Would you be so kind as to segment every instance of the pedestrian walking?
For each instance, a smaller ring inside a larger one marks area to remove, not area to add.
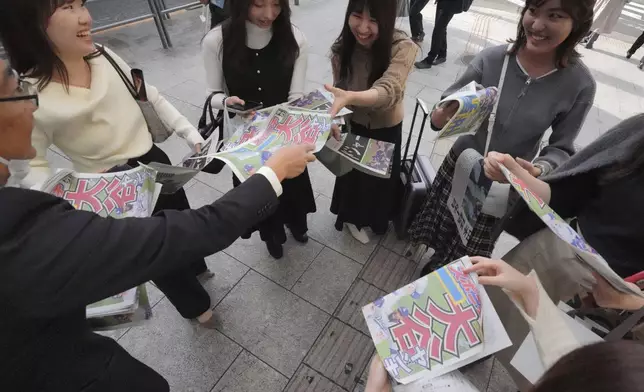
[[[625,5],[631,0],[597,0],[594,7],[594,21],[589,33],[585,38],[583,42],[587,49],[591,49],[601,34],[608,34],[612,32],[618,22]]]
[[[642,33],[636,40],[632,46],[628,51],[626,57],[629,59],[633,56],[638,49],[644,44],[644,32],[642,32]]]
[[[210,28],[213,29],[224,21],[228,16],[228,11],[226,7],[226,0],[199,0],[203,4],[208,4],[210,12],[211,18],[211,24]]]
[[[445,63],[447,58],[447,28],[454,15],[468,11],[472,3],[472,0],[436,0],[437,4],[434,30],[433,28],[431,47],[429,52],[425,59],[414,64],[419,69],[426,69],[430,68],[434,65]],[[427,0],[418,0],[419,2],[423,1],[427,4]],[[422,27],[422,15],[420,22]]]

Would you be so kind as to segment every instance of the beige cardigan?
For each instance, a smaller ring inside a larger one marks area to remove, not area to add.
[[[392,50],[391,62],[388,68],[381,78],[375,81],[373,85],[369,85],[368,80],[371,70],[371,51],[357,44],[351,59],[351,79],[346,87],[350,91],[364,91],[373,88],[378,91],[379,98],[375,105],[368,107],[350,107],[353,112],[351,120],[370,129],[377,129],[391,127],[401,123],[404,117],[404,107],[403,102],[407,79],[411,71],[419,49],[417,45],[402,33],[397,33],[394,38],[394,43]],[[336,83],[339,78],[339,61],[335,55],[332,60],[334,79]]]

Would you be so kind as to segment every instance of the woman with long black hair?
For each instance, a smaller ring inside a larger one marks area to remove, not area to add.
[[[37,153],[31,164],[31,174],[24,180],[30,187],[47,179],[51,174],[46,155],[49,146],[54,145],[69,157],[77,171],[95,173],[107,171],[113,167],[127,164],[135,168],[139,162],[146,163],[152,162],[171,163],[166,154],[154,144],[141,110],[115,68],[108,60],[109,55],[127,76],[131,69],[122,59],[108,49],[97,50],[91,36],[92,19],[83,0],[0,0],[0,37],[14,68],[39,88],[40,109],[36,112],[32,141]],[[165,294],[185,319],[196,319],[206,326],[211,326],[212,314],[210,297],[196,277],[212,277],[203,258],[197,258],[183,267],[155,280],[156,285]],[[162,121],[183,138],[195,149],[204,141],[197,131],[152,85],[146,85],[148,98]],[[155,210],[185,210],[190,208],[185,192],[182,188],[174,194],[159,196]]]
[[[209,92],[226,90],[227,94],[215,94],[212,99],[213,108],[223,109],[224,105],[244,104],[245,100],[259,102],[264,107],[270,107],[302,96],[304,92],[308,45],[304,34],[290,23],[291,12],[288,0],[237,0],[230,2],[230,18],[207,34],[203,41],[203,54]],[[307,214],[317,211],[308,171],[283,183],[284,192],[280,198],[280,206],[274,214],[259,225],[258,230],[271,255],[278,260],[283,256],[283,245],[286,241],[285,225],[289,229],[295,240],[305,244],[308,240]],[[237,187],[241,182],[234,176],[233,183]],[[250,238],[250,232],[242,238]]]
[[[396,144],[390,179],[380,179],[354,170],[336,180],[331,209],[337,216],[336,229],[341,230],[345,224],[353,236],[360,242],[366,243],[370,240],[364,228],[370,227],[375,234],[384,234],[395,212],[398,200],[401,148],[402,122],[404,115],[403,98],[407,80],[419,47],[403,33],[395,28],[397,9],[397,0],[349,0],[343,30],[332,47],[332,62],[335,87],[327,86],[328,90],[335,94],[335,101],[330,114],[334,115],[347,105],[354,111],[350,125],[353,134]]]

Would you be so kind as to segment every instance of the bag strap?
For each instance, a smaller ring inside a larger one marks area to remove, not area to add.
[[[513,44],[509,44],[505,55],[500,77],[498,88],[497,98],[492,111],[489,117],[488,122],[488,126],[486,143],[484,153],[484,157],[487,156],[495,123],[497,111],[501,96],[506,75],[510,56],[509,52],[512,48]]]
[[[429,111],[425,102],[419,98],[417,98],[417,101],[408,138],[403,157],[403,170],[404,168],[404,163],[407,159],[412,138],[419,107],[420,107],[423,112],[423,118],[416,145],[414,153],[410,163],[410,168],[407,173],[407,183],[410,183],[415,164],[418,154],[420,143],[423,135],[427,120],[429,116]]]
[[[138,99],[138,95],[135,87],[133,83],[127,76],[121,67],[117,63],[111,55],[106,51],[104,46],[100,45],[97,45],[98,50],[108,61],[113,67],[119,75],[131,94],[135,99]]]

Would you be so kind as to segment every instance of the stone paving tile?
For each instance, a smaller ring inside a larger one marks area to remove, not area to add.
[[[356,384],[372,356],[375,350],[373,343],[370,338],[340,321],[334,318],[327,326],[314,346],[307,356],[304,362],[308,365],[347,390],[351,390]]]
[[[292,289],[298,280],[325,247],[312,239],[306,244],[301,244],[294,240],[287,231],[289,237],[283,247],[284,251],[284,255],[282,259],[276,260],[269,254],[264,242],[261,239],[258,232],[254,233],[249,240],[240,239],[231,246],[225,252],[288,290]]]
[[[251,270],[215,309],[215,313],[222,315],[220,330],[261,360],[288,377],[294,374],[300,363],[314,343],[329,317],[327,314],[255,272]]]
[[[293,288],[293,292],[308,301],[324,310],[330,314],[332,314],[361,270],[362,265],[344,256],[329,248],[324,248]]]
[[[300,367],[284,391],[285,392],[345,392],[342,388],[309,367],[303,364]]]
[[[405,240],[399,240],[395,230],[392,225],[389,229],[386,235],[382,238],[381,245],[385,248],[399,255],[403,256],[407,255],[406,252],[408,252],[409,242]]]
[[[369,370],[370,365],[367,365],[359,379],[358,378],[357,383],[353,391],[354,392],[365,392],[365,389],[368,378]]]
[[[288,383],[288,379],[276,371],[248,352],[244,350],[237,358],[233,364],[215,386],[212,392],[246,392],[251,391],[274,392],[281,392]]]
[[[468,367],[461,370],[464,375],[471,381],[473,385],[481,391],[486,391],[494,363],[495,359],[492,357],[480,363],[474,364]]]
[[[369,330],[364,319],[362,312],[362,307],[387,294],[376,287],[371,285],[360,279],[357,279],[334,314],[335,317],[367,335],[369,335]]]
[[[181,318],[168,300],[164,299],[154,309],[154,318],[142,326],[133,328],[120,339],[119,343],[135,357],[150,366],[166,378],[171,386],[172,390],[181,391],[200,391],[209,392],[242,350],[240,346],[219,332],[198,327]]]
[[[225,193],[233,189],[232,171],[226,166],[222,170],[219,174],[213,174],[202,172],[198,173],[195,179],[217,190],[222,193]]]
[[[194,181],[184,188],[187,196],[191,207],[194,209],[199,208],[205,205],[211,204],[224,195],[220,192],[199,181]]]
[[[378,239],[375,235],[370,243],[365,245],[360,243],[351,236],[346,230],[338,231],[335,228],[336,215],[333,215],[330,211],[331,199],[321,194],[316,200],[317,210],[316,214],[309,214],[308,222],[309,230],[309,236],[317,241],[354,260],[362,264],[366,262],[378,243]]]
[[[488,386],[487,392],[516,392],[518,389],[507,371],[499,361],[495,359],[493,364]]]
[[[384,248],[379,246],[370,260],[361,273],[359,277],[365,281],[388,293],[392,292],[397,289],[410,282],[414,272],[417,268],[417,264]]]

